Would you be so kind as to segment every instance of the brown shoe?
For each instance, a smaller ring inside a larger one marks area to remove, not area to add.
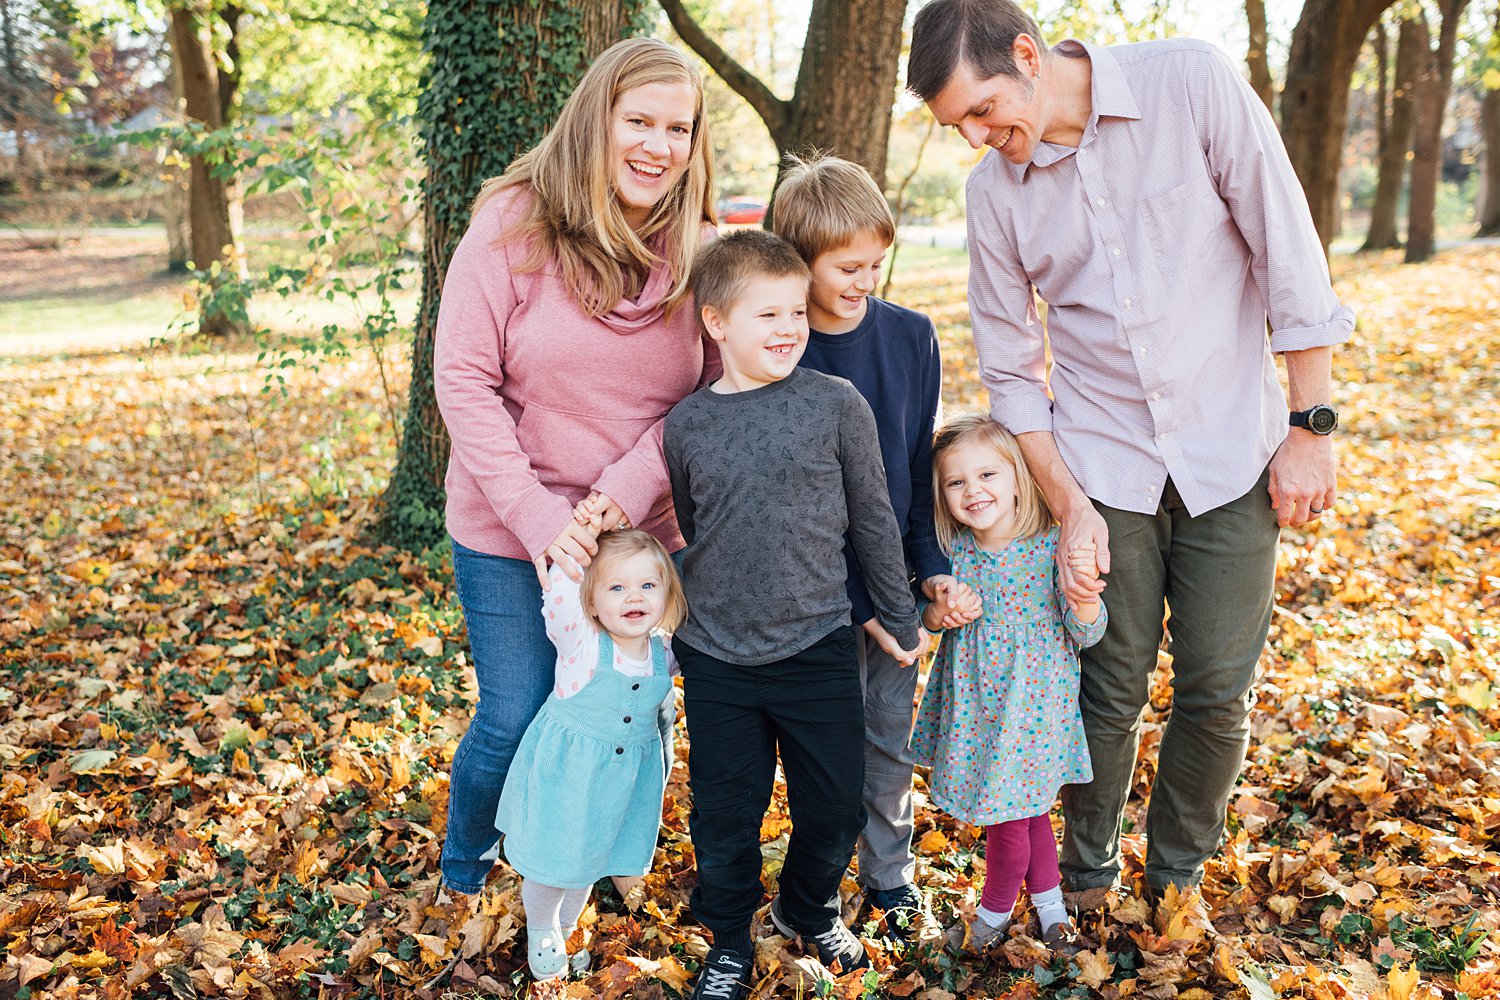
[[[1109,885],[1091,887],[1075,891],[1064,891],[1063,895],[1064,903],[1069,912],[1077,915],[1109,909],[1112,898],[1128,895],[1128,890],[1117,882]]]
[[[1043,942],[1053,953],[1068,957],[1076,955],[1082,948],[1078,941],[1077,931],[1070,920],[1063,920],[1043,931],[1042,938]]]

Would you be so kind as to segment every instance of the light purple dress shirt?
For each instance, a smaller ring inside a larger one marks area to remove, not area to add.
[[[1355,315],[1336,298],[1306,200],[1268,111],[1222,52],[1207,43],[1183,39],[1110,47],[1063,41],[1053,51],[1092,60],[1092,112],[1077,148],[1042,142],[1028,165],[1016,165],[991,152],[974,168],[966,187],[970,254],[969,303],[982,380],[990,392],[993,417],[1014,433],[1052,430],[1062,458],[1088,496],[1110,507],[1154,514],[1169,476],[1194,517],[1242,496],[1255,484],[1288,430],[1288,407],[1271,353],[1336,345],[1351,337]],[[1045,332],[1053,357],[1048,399],[1043,327],[1033,290],[1046,304]]]

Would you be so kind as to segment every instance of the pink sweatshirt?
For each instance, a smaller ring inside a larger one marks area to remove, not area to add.
[[[637,300],[622,300],[604,317],[589,318],[550,266],[529,274],[514,271],[526,252],[523,245],[492,246],[497,236],[516,216],[530,191],[517,187],[490,200],[472,221],[451,261],[444,283],[436,331],[434,369],[436,397],[453,444],[446,479],[448,531],[460,544],[482,552],[529,560],[541,554],[571,518],[571,507],[596,488],[618,502],[631,521],[675,551],[684,545],[673,511],[661,437],[664,414],[705,380],[705,344],[690,302],[667,317],[662,302],[672,283],[664,265],[654,268]]]

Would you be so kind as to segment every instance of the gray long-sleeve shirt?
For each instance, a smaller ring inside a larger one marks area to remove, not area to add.
[[[889,500],[873,414],[857,390],[847,381],[798,367],[784,380],[745,392],[721,395],[705,387],[679,403],[665,419],[664,445],[679,526],[688,544],[682,565],[690,616],[678,633],[689,645],[733,664],[758,665],[791,656],[850,621],[843,542],[848,532],[881,623],[908,649],[917,643],[917,611],[909,589],[899,531]]]

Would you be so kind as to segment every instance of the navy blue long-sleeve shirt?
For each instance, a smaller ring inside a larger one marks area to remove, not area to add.
[[[868,403],[874,413],[891,504],[901,531],[905,558],[917,581],[951,571],[948,559],[937,542],[933,518],[932,463],[931,447],[941,390],[941,369],[938,343],[932,321],[924,315],[870,295],[865,316],[856,329],[838,335],[812,331],[800,365],[851,381]],[[852,621],[859,625],[876,616],[851,547],[845,544]]]

